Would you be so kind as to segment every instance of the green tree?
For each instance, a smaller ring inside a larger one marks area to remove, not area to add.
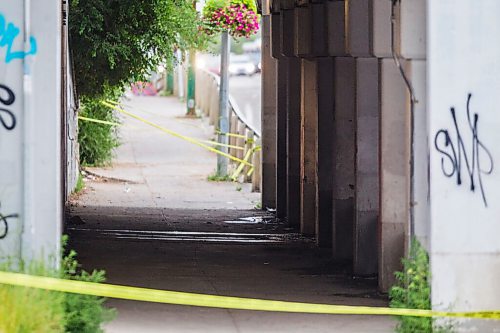
[[[69,21],[70,41],[77,92],[79,96],[96,97],[102,96],[108,88],[122,87],[131,81],[143,80],[147,74],[161,64],[170,63],[175,49],[197,48],[203,43],[204,37],[198,30],[198,16],[191,3],[184,0],[71,0]]]

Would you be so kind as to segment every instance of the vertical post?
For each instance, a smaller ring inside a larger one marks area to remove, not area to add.
[[[195,111],[195,68],[194,70],[195,64],[195,59],[196,53],[194,50],[190,50],[189,52],[188,69],[187,78],[188,76],[186,101],[187,105],[187,116],[195,116],[196,112]]]
[[[228,145],[228,136],[225,134],[229,132],[229,125],[228,121],[229,117],[228,98],[228,84],[229,78],[228,74],[229,52],[229,33],[226,31],[221,34],[221,71],[220,80],[219,103],[219,131],[218,142],[225,145]],[[219,154],[217,158],[217,175],[222,177],[227,175],[228,162],[227,158]],[[220,146],[219,149],[223,152],[227,153],[229,149],[225,146]]]

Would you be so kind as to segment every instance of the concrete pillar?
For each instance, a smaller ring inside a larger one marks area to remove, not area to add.
[[[262,19],[262,128],[262,184],[261,188],[262,192],[262,208],[276,208],[276,142],[277,144],[276,133],[277,120],[276,113],[276,99],[277,101],[276,91],[277,71],[276,60],[271,57],[271,16],[263,16]]]
[[[287,137],[287,98],[288,64],[287,58],[282,55],[281,18],[281,14],[272,14],[272,44],[273,56],[276,60],[277,64],[277,77],[276,94],[277,98],[276,103],[276,118],[276,134],[277,140],[276,147],[277,151],[276,170],[276,213],[278,218],[286,218],[287,214]]]
[[[331,56],[346,56],[346,41],[347,37],[345,19],[346,21],[345,11],[346,5],[345,1],[327,1],[325,4],[327,31],[328,54]]]
[[[295,10],[291,9],[281,10],[281,53],[287,57],[286,64],[287,64],[286,97],[286,144],[287,166],[286,193],[287,202],[286,206],[287,212],[287,220],[290,226],[300,227],[301,206],[300,202],[300,165],[301,157],[300,153],[301,137],[301,60],[295,56]],[[287,3],[281,3],[281,8],[286,7]],[[291,7],[293,9],[293,2]]]
[[[27,265],[33,260],[41,260],[54,267],[58,264],[60,251],[63,213],[62,205],[63,195],[61,164],[61,141],[67,139],[62,137],[61,88],[61,4],[47,0],[24,4],[20,1],[1,1],[0,9],[1,32],[8,26],[20,33],[12,35],[12,48],[4,44],[0,49],[0,104],[2,121],[0,125],[0,206],[0,251],[3,258],[8,257],[14,261],[23,259]],[[23,50],[23,37],[26,33],[26,52]],[[4,41],[8,40],[7,35],[3,35]],[[30,27],[31,31],[25,31],[25,27]]]
[[[475,1],[471,0],[457,0],[453,1],[429,1],[427,24],[428,38],[428,115],[430,150],[430,174],[431,240],[430,253],[433,309],[450,311],[487,311],[500,309],[498,282],[500,278],[500,165],[500,122],[498,101],[500,88],[500,45],[497,40],[500,33],[500,22],[498,18],[500,3],[496,0]],[[498,320],[456,320],[455,330],[459,332],[495,332],[499,326]]]
[[[334,132],[334,58],[325,58],[317,58],[317,82],[318,113],[317,168],[317,208],[317,220],[316,229],[318,246],[322,247],[332,247],[333,207],[333,186],[335,153]]]
[[[394,272],[401,269],[401,259],[404,255],[409,221],[410,161],[410,116],[407,110],[407,90],[401,74],[392,59],[381,59],[380,98],[381,105],[380,116],[380,212],[379,227],[380,237],[379,260],[379,287],[382,291],[386,291],[395,283]]]
[[[287,155],[288,159],[287,168],[287,213],[288,223],[292,226],[300,226],[301,212],[301,80],[302,75],[301,68],[301,60],[298,58],[288,58],[288,65],[287,98]]]
[[[377,249],[379,206],[379,158],[378,154],[379,148],[379,60],[375,58],[357,58],[356,63],[356,163],[354,234],[354,245],[353,272],[357,275],[373,275],[377,273],[378,267]]]
[[[316,194],[317,178],[317,128],[318,124],[317,75],[317,63],[314,61],[302,59],[301,123],[301,207],[301,232],[310,235],[314,235],[316,231],[317,193]]]
[[[353,254],[353,232],[354,210],[355,166],[355,131],[354,124],[356,101],[356,59],[349,57],[337,57],[335,60],[335,126],[334,130],[335,136],[334,140],[336,145],[334,189],[333,196],[335,210],[333,230],[333,254],[336,260],[342,260],[351,261]]]
[[[347,44],[347,53],[353,56],[360,57],[370,57],[372,54],[372,36],[371,32],[372,26],[372,8],[371,4],[372,0],[346,0]]]

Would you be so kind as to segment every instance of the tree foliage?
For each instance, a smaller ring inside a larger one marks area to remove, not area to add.
[[[157,66],[171,60],[175,49],[183,49],[197,47],[203,43],[204,37],[198,30],[198,18],[191,2],[184,0],[71,0],[69,22],[70,40],[77,90],[79,96],[98,97],[104,94],[107,88],[122,87],[132,80],[136,81],[143,80],[150,70],[155,70]]]

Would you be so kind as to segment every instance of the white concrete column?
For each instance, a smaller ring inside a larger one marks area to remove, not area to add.
[[[459,311],[496,310],[500,309],[500,293],[498,287],[500,276],[500,172],[499,168],[500,154],[500,107],[498,102],[500,89],[500,22],[497,17],[500,12],[500,2],[496,0],[442,0],[428,2],[428,112],[430,152],[431,255],[432,297],[433,308]],[[481,320],[471,321],[464,320],[458,324],[461,331],[492,332],[498,328],[498,322]]]
[[[24,1],[8,0],[0,3],[0,39],[4,46],[0,47],[0,109],[0,115],[5,124],[0,124],[0,200],[2,204],[0,208],[0,236],[5,235],[0,241],[1,255],[25,259],[56,259],[59,253],[62,224],[61,145],[61,8],[59,3],[47,0],[41,1]],[[23,36],[26,34],[29,38],[23,46]]]

